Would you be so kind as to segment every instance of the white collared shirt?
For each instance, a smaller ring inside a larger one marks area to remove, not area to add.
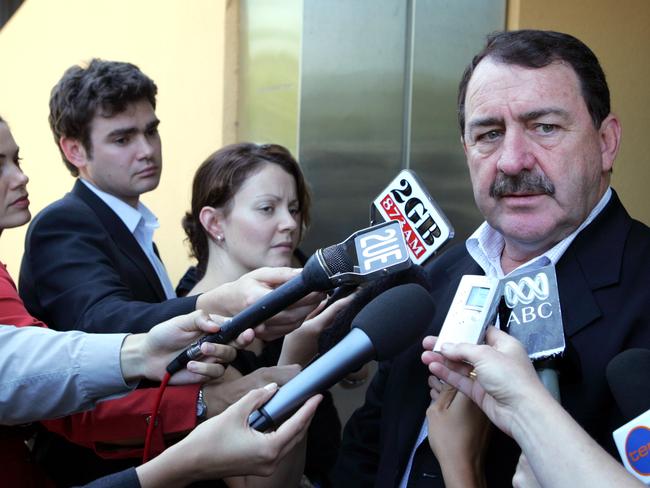
[[[167,299],[176,298],[176,295],[170,279],[162,262],[155,252],[153,246],[153,232],[160,227],[157,217],[142,203],[139,201],[136,209],[115,196],[101,190],[91,183],[83,178],[79,178],[82,182],[110,208],[118,216],[133,235],[147,257],[154,269],[159,279]]]
[[[505,243],[503,236],[491,227],[487,222],[483,222],[479,227],[466,241],[466,247],[468,252],[484,271],[488,277],[500,279],[506,276],[501,267],[501,256]],[[611,199],[612,190],[609,186],[604,194],[585,220],[577,229],[544,253],[519,266],[509,274],[525,267],[540,267],[550,264],[556,265],[559,260],[578,234],[593,221]]]
[[[469,254],[479,265],[488,277],[500,279],[506,276],[501,267],[501,256],[505,243],[503,236],[484,221],[467,240],[465,244]],[[556,265],[559,260],[578,234],[593,221],[611,199],[612,190],[609,186],[603,196],[584,221],[577,229],[544,253],[519,266],[507,275],[527,267],[534,268],[541,267],[551,264]],[[416,442],[411,454],[399,487],[406,488],[416,450],[428,435],[428,423],[425,415],[423,423]]]

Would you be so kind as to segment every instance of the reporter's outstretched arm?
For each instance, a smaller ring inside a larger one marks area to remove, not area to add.
[[[201,311],[184,316],[180,316],[160,324],[145,334],[89,334],[79,331],[59,332],[44,328],[28,327],[19,328],[0,325],[0,350],[4,352],[0,378],[0,403],[12,407],[0,409],[0,424],[10,425],[29,422],[66,415],[78,411],[92,408],[97,401],[123,395],[135,387],[134,380],[144,378],[159,380],[164,376],[166,364],[197,337],[218,331],[218,324]],[[223,365],[193,362],[188,365],[191,371],[180,372],[173,377],[174,383],[203,381],[208,377],[216,377],[223,373]],[[221,362],[228,362],[236,355],[233,347],[210,344],[203,344],[204,353]]]
[[[120,365],[120,350],[126,334],[88,334],[78,331],[62,333],[39,327],[18,327],[1,325],[0,330],[0,348],[3,358],[0,370],[0,403],[8,408],[0,408],[0,424],[10,425],[30,422],[91,408],[98,399],[128,392],[135,385],[128,385],[122,376]]]
[[[205,479],[214,479],[240,475],[251,475],[268,476],[272,474],[280,461],[303,438],[320,399],[320,395],[311,398],[289,419],[275,431],[266,434],[255,431],[248,426],[248,416],[267,401],[277,391],[277,386],[273,384],[252,391],[221,414],[201,424],[187,437],[165,451],[155,459],[137,468],[137,473],[143,488],[184,486],[190,482]]]
[[[539,381],[523,347],[517,340],[490,326],[486,336],[487,345],[449,344],[442,346],[442,356],[427,350],[421,357],[435,376],[458,389],[476,402],[495,425],[515,440],[522,449],[540,485],[544,487],[569,486],[573,488],[600,486],[634,487],[643,486],[589,436],[554,399]],[[426,338],[424,344],[426,348],[436,341],[432,338]],[[473,369],[476,378],[468,377]]]

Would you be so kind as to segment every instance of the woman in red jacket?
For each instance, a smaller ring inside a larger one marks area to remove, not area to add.
[[[23,225],[30,220],[29,203],[26,187],[29,178],[21,171],[20,164],[19,149],[5,121],[0,116],[0,233],[5,229]],[[8,427],[0,426],[0,455],[2,459],[2,475],[0,486],[20,486],[27,487],[54,486],[30,461],[25,439],[29,434],[29,426],[19,427]],[[46,327],[43,323],[32,317],[27,313],[17,292],[15,284],[9,275],[4,264],[0,263],[0,323],[19,326],[33,326]]]

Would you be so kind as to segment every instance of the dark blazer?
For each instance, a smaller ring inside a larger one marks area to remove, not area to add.
[[[614,192],[611,200],[593,222],[580,233],[559,261],[556,268],[567,347],[559,366],[562,404],[581,425],[602,445],[611,452],[615,452],[610,433],[624,422],[606,383],[605,370],[608,363],[618,352],[633,347],[650,348],[650,228],[630,218]],[[334,486],[364,486],[393,487],[398,485],[417,437],[430,401],[427,379],[429,371],[420,363],[421,341],[392,361],[381,365],[368,390],[365,404],[355,413],[345,427],[343,443],[334,473]],[[428,266],[428,275],[433,288],[432,294],[436,308],[434,319],[422,336],[438,333],[462,275],[484,273],[468,254],[463,244],[451,249]],[[494,429],[487,452],[486,471],[489,486],[510,486],[520,451],[513,441]],[[415,469],[409,486],[444,487],[440,467],[427,446],[422,466]]]
[[[177,315],[189,313],[195,309],[197,296],[167,300],[155,270],[129,230],[114,212],[80,181],[76,181],[72,191],[40,212],[31,223],[26,236],[25,249],[20,271],[19,292],[29,312],[53,328],[59,330],[79,329],[89,332],[146,332],[154,325]]]
[[[40,212],[32,222],[28,230],[20,275],[20,293],[28,310],[52,328],[60,330],[75,329],[101,333],[120,332],[145,332],[155,325],[177,315],[191,312],[195,307],[196,297],[167,300],[155,270],[129,230],[112,210],[81,182],[77,180],[72,191]],[[157,388],[139,389],[127,397],[103,402],[99,410],[47,422],[47,429],[103,452],[115,440],[143,437],[146,430],[146,419],[157,393]],[[51,477],[64,486],[83,484],[98,477],[139,463],[142,454],[136,449],[116,450],[113,445],[109,455],[126,459],[110,460],[99,458],[93,451],[65,441],[60,437],[47,432],[39,432],[33,450]],[[165,449],[164,434],[178,434],[196,426],[195,411],[198,385],[168,387],[160,411],[160,428],[155,431],[152,445],[155,453]],[[128,471],[117,478],[127,477],[125,486],[130,486],[134,471]],[[121,486],[111,478],[100,482],[99,486]]]

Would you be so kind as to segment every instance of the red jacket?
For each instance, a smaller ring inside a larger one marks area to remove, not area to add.
[[[158,388],[145,388],[137,390],[125,397],[99,403],[94,410],[43,422],[47,429],[63,436],[72,442],[95,450],[98,455],[107,458],[133,458],[142,456],[142,445],[134,447],[122,447],[112,443],[144,438],[147,426],[147,419],[151,412]],[[200,384],[168,387],[165,392],[152,442],[152,457],[165,450],[164,435],[179,434],[190,431],[196,424],[196,404]],[[0,324],[47,327],[44,323],[31,316],[27,311],[5,266],[0,262]],[[3,446],[4,436],[0,435],[0,449],[4,451]]]

